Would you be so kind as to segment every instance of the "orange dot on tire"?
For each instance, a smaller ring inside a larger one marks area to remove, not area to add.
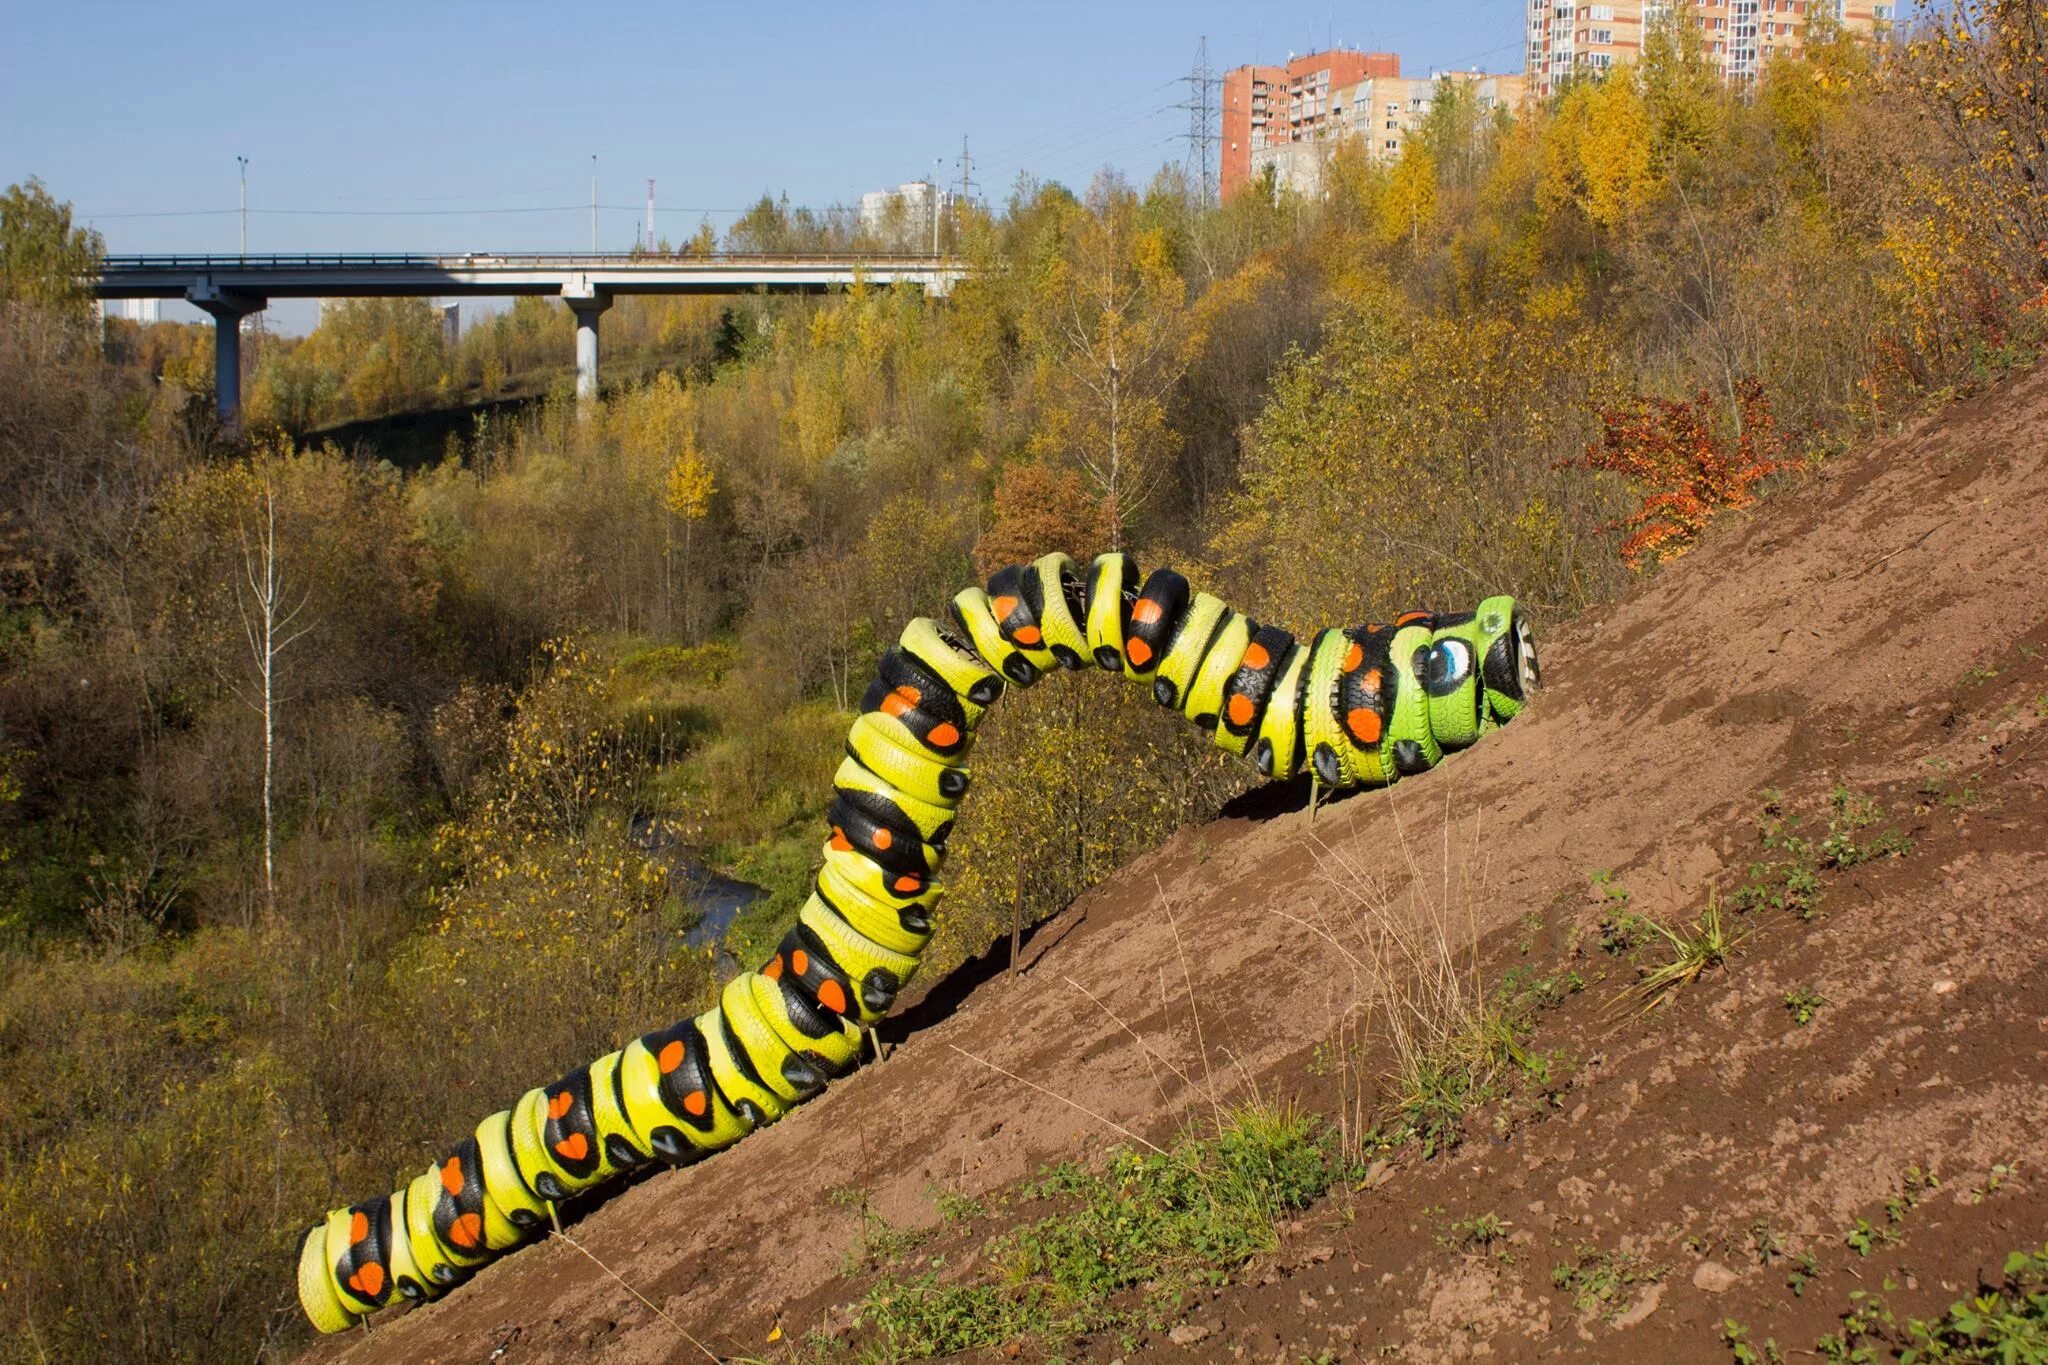
[[[1383,731],[1382,720],[1376,711],[1363,707],[1351,709],[1346,718],[1346,728],[1359,743],[1368,745],[1378,743]]]
[[[933,728],[929,737],[932,744],[941,748],[950,748],[958,744],[961,738],[958,728],[947,722],[943,722]],[[880,836],[878,836],[878,847],[887,848],[886,843],[879,842]]]
[[[885,827],[877,828],[873,838],[874,846],[879,850],[888,850],[893,844],[893,833]]]
[[[792,952],[790,960],[791,970],[800,977],[808,973],[809,959],[807,953],[803,950],[799,949]]]
[[[1270,664],[1270,654],[1263,645],[1254,642],[1246,650],[1241,661],[1241,667],[1259,671],[1263,670]]]
[[[783,960],[779,952],[761,969],[761,975],[770,980],[777,980],[783,975]]]
[[[574,1105],[573,1091],[564,1090],[551,1097],[547,1107],[549,1119],[560,1120]]]
[[[447,1194],[452,1198],[459,1197],[465,1184],[460,1157],[451,1157],[440,1168],[440,1181]]]
[[[902,894],[914,894],[922,888],[922,879],[912,874],[905,874],[895,879],[892,889]]]
[[[383,1267],[375,1262],[366,1262],[358,1268],[348,1281],[348,1286],[366,1298],[374,1299],[381,1293],[384,1283],[385,1275]]]
[[[449,1232],[450,1241],[459,1248],[470,1249],[479,1245],[481,1234],[481,1215],[474,1213],[464,1213],[454,1219]]]
[[[822,983],[817,992],[817,997],[821,1005],[835,1014],[844,1015],[847,1011],[847,1000],[844,990],[836,980],[829,979]]]
[[[1135,622],[1148,624],[1158,621],[1163,614],[1163,604],[1151,599],[1142,599],[1135,604],[1132,615]]]
[[[683,1098],[683,1107],[688,1114],[694,1117],[702,1117],[707,1110],[708,1102],[706,1094],[701,1090],[691,1092]]]
[[[581,1161],[589,1154],[589,1142],[583,1133],[572,1133],[555,1143],[555,1152],[571,1161]]]
[[[1230,723],[1241,728],[1250,724],[1255,711],[1254,703],[1247,697],[1241,693],[1231,697],[1227,705],[1227,713]]]
[[[1015,612],[1019,600],[1011,595],[994,598],[992,604],[993,614],[999,622],[1005,621]]]
[[[1143,640],[1134,638],[1127,642],[1126,653],[1133,664],[1141,667],[1150,662],[1153,656],[1153,649]]]
[[[369,1225],[366,1215],[360,1211],[356,1211],[351,1217],[349,1243],[353,1245],[360,1243],[368,1237]]]
[[[1363,662],[1363,650],[1360,644],[1353,642],[1345,655],[1342,665],[1342,671],[1351,672],[1358,668]]]
[[[674,1072],[684,1060],[685,1050],[683,1043],[679,1040],[670,1040],[662,1049],[658,1057],[658,1064],[662,1075]]]

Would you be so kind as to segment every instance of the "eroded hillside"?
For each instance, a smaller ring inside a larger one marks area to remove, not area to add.
[[[849,1356],[881,1340],[848,1311],[878,1283],[986,1275],[989,1238],[1044,1210],[1020,1185],[1049,1162],[1094,1160],[1135,1139],[1163,1144],[1255,1095],[1322,1113],[1350,1140],[1398,1110],[1369,944],[1387,916],[1442,917],[1477,946],[1477,979],[1519,1011],[1515,1074],[1472,1106],[1449,1150],[1358,1147],[1359,1165],[1226,1282],[1138,1327],[1065,1341],[1022,1335],[990,1349],[998,1357],[1302,1360],[1577,1357],[1729,1360],[1731,1319],[1746,1349],[1812,1353],[1848,1312],[1934,1317],[2048,1232],[2048,784],[2048,372],[2038,372],[1798,481],[1614,606],[1547,632],[1544,694],[1514,726],[1427,775],[1306,814],[1301,791],[1264,792],[1209,827],[1188,829],[1031,935],[1015,976],[993,961],[931,986],[885,1030],[896,1049],[781,1123],[695,1169],[649,1179],[585,1215],[570,1233],[514,1254],[427,1311],[387,1316],[314,1354],[370,1360],[673,1360]],[[1650,1010],[1623,991],[1674,954],[1651,920],[1685,936],[1713,902],[1732,948]]]

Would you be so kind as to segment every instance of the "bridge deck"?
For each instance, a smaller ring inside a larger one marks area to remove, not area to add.
[[[90,285],[98,298],[186,298],[196,290],[258,299],[369,296],[471,297],[517,295],[570,296],[649,294],[813,293],[850,286],[860,279],[879,286],[907,282],[944,291],[968,273],[963,261],[927,256],[718,254],[703,256],[477,253],[442,255],[357,254],[233,256],[189,255],[109,256]]]

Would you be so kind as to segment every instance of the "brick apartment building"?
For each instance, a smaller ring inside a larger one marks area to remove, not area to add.
[[[1243,66],[1227,72],[1223,79],[1221,189],[1225,199],[1251,178],[1253,152],[1292,143],[1318,141],[1328,136],[1342,115],[1348,94],[1362,81],[1374,77],[1400,77],[1400,59],[1394,54],[1360,52],[1340,49],[1290,58],[1284,66]]]
[[[1526,70],[1532,95],[1547,99],[1569,76],[1597,76],[1638,59],[1648,27],[1673,8],[1669,0],[1619,0],[1602,4],[1575,3],[1570,0],[1528,0]],[[1799,55],[1808,21],[1817,14],[1831,15],[1853,32],[1879,33],[1893,22],[1897,4],[1857,0],[1697,0],[1694,7],[1708,57],[1730,81],[1754,81],[1773,57]]]

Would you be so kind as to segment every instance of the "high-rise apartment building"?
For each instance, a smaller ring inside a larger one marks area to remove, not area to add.
[[[1339,49],[1292,58],[1283,66],[1243,66],[1227,72],[1223,79],[1221,189],[1226,198],[1251,178],[1254,153],[1294,143],[1314,142],[1333,136],[1344,109],[1346,93],[1367,77],[1399,77],[1399,56]]]
[[[1337,111],[1319,138],[1272,144],[1253,152],[1250,173],[1255,179],[1271,171],[1276,185],[1312,197],[1322,192],[1323,170],[1340,141],[1353,140],[1375,161],[1397,161],[1411,134],[1419,128],[1447,84],[1462,86],[1470,93],[1477,108],[1488,113],[1500,107],[1512,111],[1521,104],[1528,86],[1523,76],[1454,71],[1421,77],[1371,75],[1352,87],[1336,91],[1331,100]]]
[[[1598,76],[1639,59],[1648,28],[1675,8],[1670,0],[1621,0],[1600,4],[1573,3],[1569,0],[1526,0],[1526,70],[1532,92],[1546,98],[1571,76]],[[1753,81],[1773,57],[1799,55],[1809,19],[1825,13],[1857,33],[1881,32],[1892,24],[1897,4],[1857,0],[1696,0],[1693,9],[1708,59],[1731,81]]]

